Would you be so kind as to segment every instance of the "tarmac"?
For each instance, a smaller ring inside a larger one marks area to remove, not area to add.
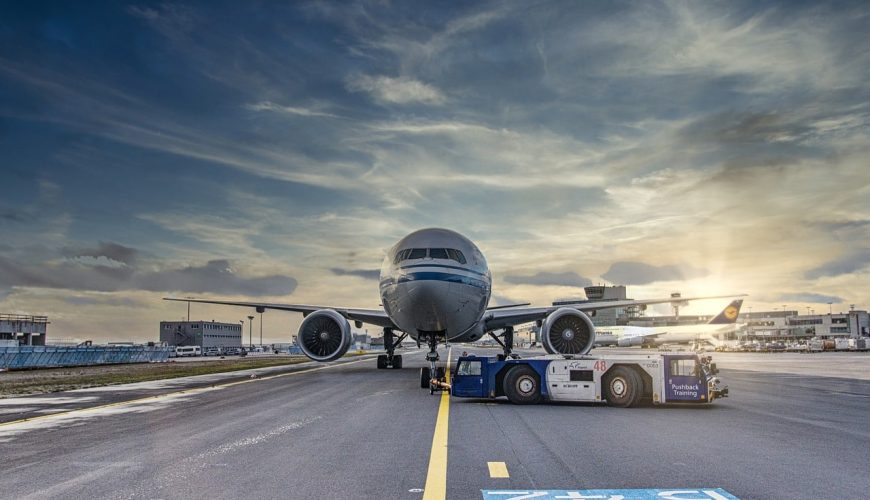
[[[870,355],[713,354],[732,396],[704,406],[684,405],[623,409],[591,404],[546,404],[516,407],[507,402],[433,396],[419,386],[419,367],[423,366],[423,350],[406,352],[403,370],[377,370],[372,357],[352,358],[329,364],[311,364],[247,373],[89,389],[29,397],[0,399],[0,464],[0,496],[11,498],[408,498],[482,498],[482,489],[527,492],[550,490],[661,488],[684,491],[719,488],[739,498],[865,498],[870,486],[870,426],[870,382],[862,377],[870,368]],[[831,377],[831,367],[847,361],[850,369]],[[781,371],[782,365],[799,366],[795,373]],[[707,498],[684,495],[675,498]]]

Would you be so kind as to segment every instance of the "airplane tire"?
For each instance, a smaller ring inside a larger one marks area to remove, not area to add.
[[[609,371],[604,380],[603,393],[608,405],[618,407],[630,407],[635,405],[641,400],[642,394],[643,383],[641,378],[635,370],[624,366],[617,366]]]
[[[431,379],[429,367],[422,367],[420,373],[420,383],[421,388],[430,388],[430,379]]]
[[[517,404],[535,404],[541,401],[541,397],[540,378],[536,371],[527,365],[518,365],[510,369],[505,378],[503,384],[503,389],[505,394],[512,403]]]
[[[395,369],[401,369],[402,367],[402,356],[400,355],[394,355],[393,358],[392,368]]]
[[[377,369],[386,369],[387,367],[387,356],[385,355],[378,355],[377,360]]]

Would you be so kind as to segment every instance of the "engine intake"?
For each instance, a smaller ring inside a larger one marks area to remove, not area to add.
[[[300,326],[297,336],[297,343],[306,356],[316,361],[323,362],[333,361],[343,356],[347,351],[352,341],[351,327],[347,319],[333,309],[323,309],[310,314],[305,318]]]
[[[587,354],[593,346],[595,338],[595,328],[589,317],[582,312],[571,308],[560,308],[549,315],[544,321],[541,328],[541,337],[544,348],[549,354]]]

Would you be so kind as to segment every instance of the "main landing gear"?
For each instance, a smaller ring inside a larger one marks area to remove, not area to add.
[[[429,388],[431,394],[446,391],[449,395],[450,386],[447,382],[445,368],[435,366],[440,357],[437,351],[438,339],[437,335],[433,333],[426,337],[429,349],[429,351],[426,355],[426,359],[430,366],[421,368],[420,375],[420,380],[421,388]]]
[[[508,359],[506,358],[519,359],[518,355],[512,353],[513,346],[514,342],[513,337],[514,331],[513,327],[509,326],[504,328],[502,335],[501,334],[502,339],[492,332],[487,332],[503,349],[503,355],[498,356],[501,360]]]
[[[377,359],[377,369],[384,369],[390,368],[395,369],[402,369],[402,356],[400,355],[394,354],[396,347],[398,347],[407,334],[403,332],[399,338],[394,340],[395,335],[392,328],[384,328],[384,345],[387,352],[386,354],[379,355]]]

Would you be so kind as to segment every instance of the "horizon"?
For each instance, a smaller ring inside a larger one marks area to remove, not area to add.
[[[3,191],[0,209],[0,312],[49,316],[49,338],[156,341],[160,322],[186,317],[187,306],[160,300],[169,295],[365,307],[378,307],[377,277],[385,249],[415,229],[432,226],[454,229],[479,245],[493,273],[493,305],[526,302],[539,305],[577,294],[592,283],[626,285],[630,299],[747,293],[742,312],[781,309],[824,313],[870,306],[870,43],[865,30],[870,8],[861,2],[688,4],[480,3],[456,5],[395,5],[367,2],[256,6],[218,3],[59,3],[0,6],[0,148]],[[303,317],[274,311],[264,314],[264,341],[288,342]],[[236,323],[249,309],[193,304],[190,317]],[[686,315],[715,315],[728,301],[720,298],[680,307]]]

